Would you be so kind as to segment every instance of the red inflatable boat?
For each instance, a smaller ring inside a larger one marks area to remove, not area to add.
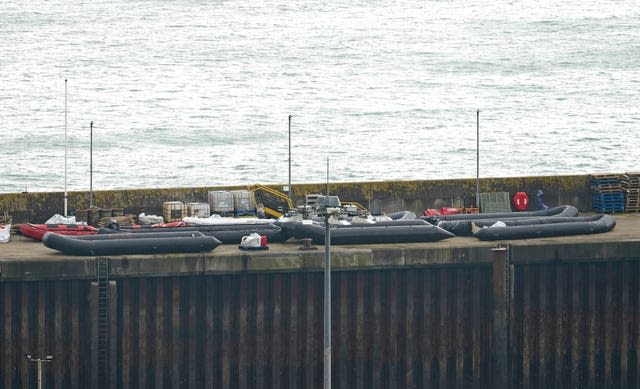
[[[21,234],[36,240],[42,240],[42,238],[46,232],[51,232],[63,235],[94,235],[98,233],[98,230],[94,227],[86,225],[74,224],[34,224],[27,223],[19,225]]]

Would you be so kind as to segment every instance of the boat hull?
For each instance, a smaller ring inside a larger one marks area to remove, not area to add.
[[[99,256],[145,254],[210,252],[222,243],[215,238],[198,232],[132,234],[89,235],[72,237],[49,232],[44,235],[42,241],[45,246],[69,255],[86,256]]]
[[[104,229],[100,229],[100,234],[116,234],[120,233],[141,234],[157,233],[188,232],[199,232],[204,235],[214,237],[224,244],[239,244],[243,236],[247,236],[254,232],[266,237],[271,242],[283,242],[290,237],[283,234],[282,228],[273,224],[261,223],[263,224],[222,224],[200,225],[191,225],[176,227],[154,227],[132,228],[121,228],[120,230]]]
[[[338,245],[361,244],[402,243],[425,242],[433,242],[453,237],[453,234],[429,223],[422,224],[398,225],[371,225],[331,227],[331,243]],[[297,239],[311,238],[314,244],[324,244],[326,231],[325,226],[314,223],[299,223],[295,228],[295,235]]]
[[[610,215],[597,215],[590,217],[567,218],[567,220],[557,222],[550,217],[546,224],[541,220],[533,221],[529,224],[525,224],[521,221],[518,223],[511,223],[507,220],[504,227],[495,227],[479,228],[472,234],[475,238],[485,241],[540,238],[602,233],[610,231],[615,227],[616,223],[615,218]]]
[[[577,208],[567,205],[541,211],[523,212],[495,213],[483,213],[446,215],[439,218],[436,222],[438,226],[458,236],[473,236],[472,227],[473,223],[485,225],[490,225],[498,221],[503,221],[519,219],[520,220],[548,220],[556,218],[577,217],[579,212]]]
[[[42,240],[43,236],[48,232],[51,232],[62,235],[71,235],[75,236],[80,235],[94,235],[98,233],[98,230],[94,227],[88,225],[72,224],[36,224],[26,223],[20,225],[20,233],[24,236],[37,240]]]

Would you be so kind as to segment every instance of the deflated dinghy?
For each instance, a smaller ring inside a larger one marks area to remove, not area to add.
[[[453,237],[453,234],[443,229],[425,222],[421,224],[403,224],[399,225],[387,224],[380,225],[376,224],[358,225],[337,225],[331,226],[331,244],[360,244],[397,243],[428,242],[433,242]],[[304,223],[300,222],[295,227],[295,237],[298,239],[307,238],[311,238],[314,244],[324,244],[326,230],[324,223]]]
[[[559,220],[553,220],[556,218],[547,218],[546,223],[544,219],[528,220],[511,220],[507,219],[499,223],[499,226],[475,226],[473,236],[483,241],[538,238],[602,233],[612,231],[616,224],[615,217],[604,214],[587,217],[565,218],[559,218]]]
[[[466,214],[444,215],[433,222],[440,227],[458,236],[472,236],[472,223],[479,222],[492,224],[498,221],[517,219],[521,220],[562,218],[565,217],[577,217],[579,212],[577,208],[569,205],[566,205],[539,211],[523,212],[493,213],[478,213]]]
[[[71,237],[48,232],[44,236],[42,240],[45,246],[69,255],[92,256],[124,255],[141,254],[185,253],[209,252],[221,244],[220,240],[197,232],[172,232],[137,234],[128,234],[124,233],[116,234],[90,235]]]

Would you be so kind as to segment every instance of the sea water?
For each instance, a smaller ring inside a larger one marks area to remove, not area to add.
[[[124,0],[64,1],[2,1],[0,16],[0,192],[57,191],[74,190],[150,187],[177,187],[288,182],[290,160],[292,182],[324,182],[328,176],[331,181],[461,178],[500,176],[583,174],[640,170],[640,3],[636,0],[557,1],[545,0],[499,1],[306,1],[284,2],[268,1]]]

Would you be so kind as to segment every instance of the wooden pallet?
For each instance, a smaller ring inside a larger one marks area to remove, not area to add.
[[[589,179],[600,180],[619,180],[620,176],[619,174],[611,173],[602,173],[600,174],[592,174],[588,175]]]
[[[640,194],[639,196],[635,196],[629,197],[626,198],[625,206],[625,210],[626,209],[640,208]]]
[[[640,212],[640,204],[636,204],[638,205],[632,206],[627,205],[625,208],[625,212]]]
[[[618,183],[619,184],[615,184],[595,185],[591,186],[591,189],[593,193],[613,193],[620,192],[623,190],[622,185]]]
[[[101,218],[98,222],[98,226],[102,227],[106,227],[114,221],[118,223],[119,226],[124,227],[130,226],[137,223],[137,219],[135,215],[130,214],[124,215],[108,217]]]
[[[631,173],[627,172],[622,176],[621,181],[623,188],[629,189],[634,188],[640,188],[640,173]]]
[[[616,188],[619,189],[621,188],[620,176],[616,174],[593,174],[589,176],[589,184],[592,191],[598,192],[602,192]]]
[[[621,181],[621,186],[624,188],[628,189],[635,188],[640,188],[640,181],[636,182],[624,180]]]

